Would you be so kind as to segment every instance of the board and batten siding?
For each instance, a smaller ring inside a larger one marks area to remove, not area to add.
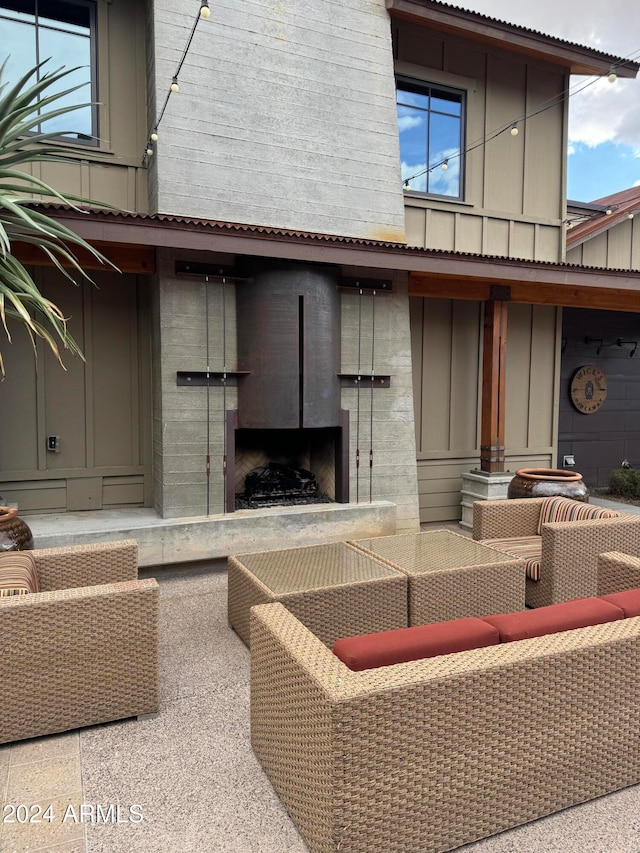
[[[461,474],[480,465],[480,442],[482,343],[482,302],[411,297],[410,304],[420,522],[455,520],[461,517]],[[549,467],[554,459],[557,430],[557,391],[559,379],[559,315],[554,307],[513,304],[509,306],[506,385],[506,469],[513,471],[521,467]]]
[[[401,75],[466,91],[467,103],[464,195],[461,201],[405,193],[407,243],[412,246],[531,260],[558,261],[563,259],[563,227],[566,133],[566,119],[561,95],[569,81],[562,69],[495,50],[489,53],[479,44],[429,32],[406,22],[393,22],[395,69]],[[513,137],[508,129],[514,120],[518,120],[519,135]],[[506,131],[495,135],[503,127]]]
[[[567,263],[609,269],[632,270],[640,270],[640,217],[636,216],[631,220],[627,219],[578,245],[567,249]]]
[[[0,494],[5,502],[17,503],[21,512],[57,512],[151,505],[151,385],[148,277],[99,272],[93,275],[96,286],[87,281],[76,287],[55,269],[35,268],[31,274],[45,296],[61,307],[69,322],[69,330],[85,354],[86,362],[62,352],[65,371],[41,341],[37,341],[37,363],[26,331],[9,319],[12,343],[2,349],[7,377],[0,385],[0,410],[13,416],[0,418]],[[48,437],[57,436],[57,450],[48,450]]]
[[[152,165],[152,202],[155,212],[362,238],[404,242],[405,235],[390,25],[384,0],[332,2],[328,0],[293,0],[285,4],[272,0],[228,0],[212,7],[211,18],[200,21],[180,76],[180,92],[169,99]],[[193,0],[153,0],[153,87],[156,111],[160,110],[194,19]]]
[[[148,209],[147,188],[147,169],[141,162],[147,138],[145,34],[145,0],[131,0],[127,3],[97,0],[96,42],[98,119],[98,145],[55,140],[55,144],[64,147],[67,162],[41,162],[26,167],[31,174],[63,193],[74,194],[130,212],[146,213]]]

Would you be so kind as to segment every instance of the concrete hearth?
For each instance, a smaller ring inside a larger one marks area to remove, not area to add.
[[[35,548],[53,547],[130,538],[136,539],[139,547],[139,563],[141,567],[191,562],[225,557],[229,555],[394,534],[396,530],[396,505],[388,501],[352,504],[321,504],[238,511],[230,514],[173,519],[162,519],[151,509],[129,509],[30,515],[23,516],[33,531]]]

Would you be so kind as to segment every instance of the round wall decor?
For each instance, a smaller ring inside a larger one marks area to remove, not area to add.
[[[584,414],[592,414],[600,409],[607,397],[607,380],[602,371],[594,365],[583,365],[574,374],[571,382],[570,393],[572,402],[576,409]]]

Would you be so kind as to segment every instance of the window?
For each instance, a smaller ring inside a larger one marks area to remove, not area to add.
[[[96,109],[90,103],[96,101],[96,80],[94,51],[95,21],[95,3],[90,0],[0,0],[0,42],[10,54],[2,82],[14,83],[38,63],[48,59],[40,74],[53,72],[63,67],[79,69],[61,80],[50,91],[64,91],[75,86],[81,87],[57,101],[50,109],[72,104],[88,104],[70,113],[44,122],[36,130],[48,133],[59,133],[66,138],[88,142],[97,142]]]
[[[462,195],[463,168],[464,92],[401,78],[397,82],[397,109],[403,182],[406,188],[414,191],[459,199]]]

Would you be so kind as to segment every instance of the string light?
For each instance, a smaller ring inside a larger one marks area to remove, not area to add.
[[[514,137],[518,135],[519,131],[517,124],[517,122],[514,122],[510,130],[510,134]]]
[[[153,143],[157,142],[158,138],[158,128],[162,120],[168,104],[171,95],[180,92],[179,81],[179,75],[187,55],[193,39],[198,22],[202,18],[207,20],[210,16],[209,0],[200,0],[200,6],[198,14],[195,19],[188,39],[177,68],[174,74],[162,108],[160,114],[148,139],[143,158],[143,164],[145,164],[148,157],[152,156],[154,152]]]
[[[617,79],[617,74],[613,68],[612,68],[607,78],[609,83],[615,83]]]
[[[627,216],[628,219],[630,220],[634,219],[634,213],[632,212],[630,212]]]
[[[445,171],[448,169],[448,158],[444,158],[446,159],[442,162],[441,167],[442,170]]]

